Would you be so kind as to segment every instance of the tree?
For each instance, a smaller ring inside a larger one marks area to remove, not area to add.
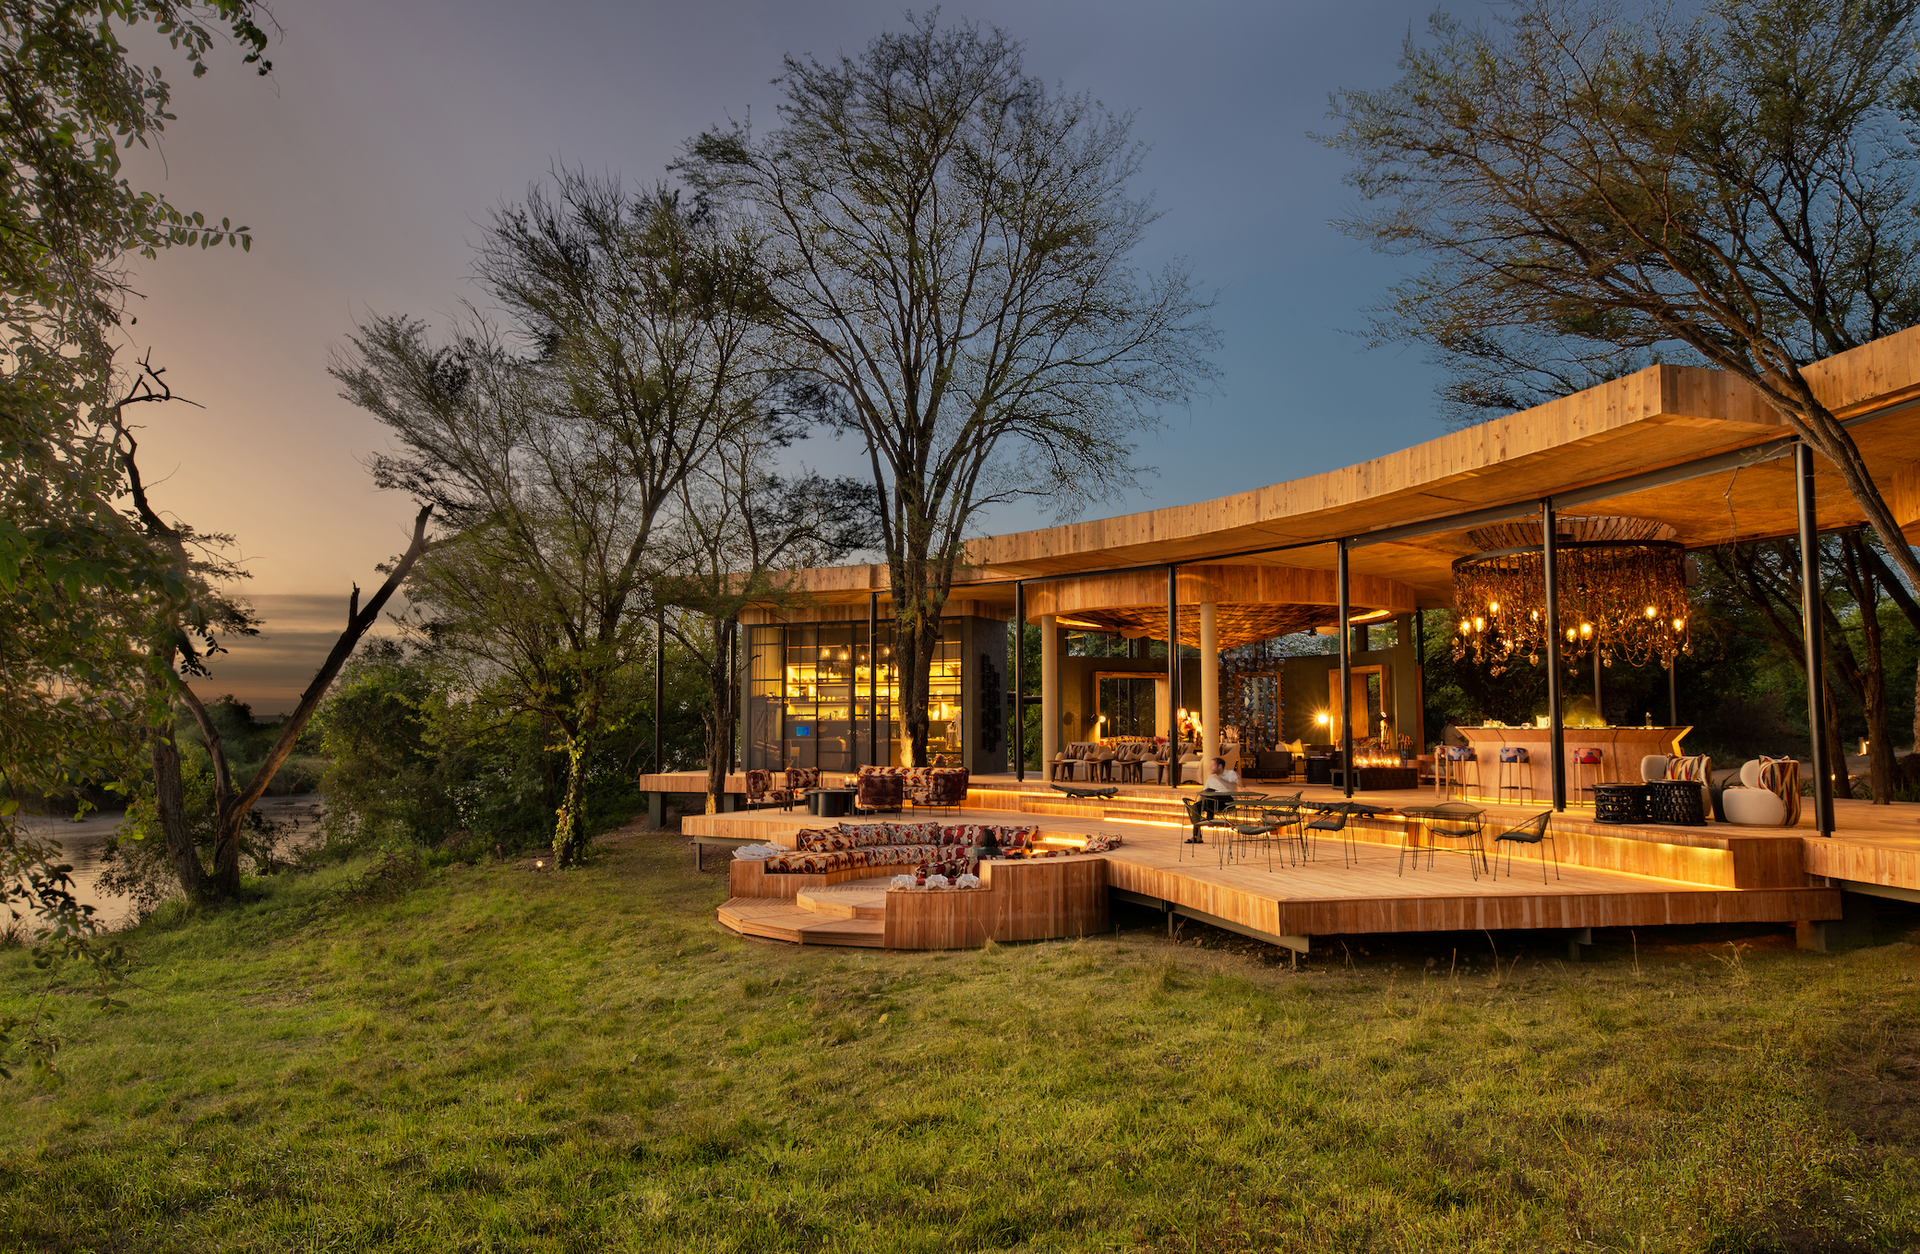
[[[706,678],[709,703],[703,714],[707,776],[706,812],[716,813],[732,758],[731,736],[739,718],[737,658],[741,609],[795,603],[805,598],[779,577],[782,570],[835,563],[854,551],[871,547],[878,502],[871,483],[808,474],[789,481],[772,472],[770,453],[789,444],[795,429],[777,421],[743,432],[683,480],[674,520],[672,574],[658,581],[657,600],[676,609],[664,619],[668,631],[695,660]]]
[[[233,896],[240,887],[240,846],[247,817],[297,743],[339,671],[429,546],[427,531],[432,505],[419,509],[408,549],[387,569],[387,577],[363,607],[357,584],[349,597],[345,627],[281,728],[280,734],[250,781],[240,783],[232,772],[222,734],[203,703],[180,674],[207,675],[201,650],[192,641],[197,635],[206,651],[217,650],[216,636],[222,632],[252,634],[258,630],[250,609],[219,593],[215,581],[236,575],[231,565],[192,552],[198,538],[189,528],[166,522],[150,502],[137,463],[137,443],[130,429],[116,418],[121,463],[127,473],[130,498],[148,533],[173,559],[169,589],[153,621],[150,651],[150,684],[155,692],[155,725],[150,728],[156,811],[182,890],[195,900]],[[210,876],[203,867],[187,820],[179,750],[172,731],[172,703],[184,703],[201,733],[214,772],[214,865]]]
[[[1658,4],[1631,13],[1608,0],[1520,0],[1495,28],[1473,28],[1436,14],[1426,47],[1408,38],[1397,83],[1385,90],[1336,92],[1330,113],[1342,126],[1328,141],[1356,158],[1349,182],[1376,208],[1337,225],[1383,250],[1432,258],[1430,269],[1398,286],[1373,325],[1376,338],[1425,341],[1455,368],[1454,400],[1507,408],[1617,374],[1656,353],[1693,356],[1745,380],[1797,435],[1833,464],[1907,583],[1920,587],[1920,569],[1848,431],[1814,393],[1807,365],[1920,321],[1920,157],[1907,122],[1920,107],[1914,0],[1712,0],[1695,11]]]
[[[1800,563],[1792,545],[1781,540],[1716,547],[1707,551],[1709,566],[1746,606],[1756,611],[1769,639],[1807,679],[1807,666],[1801,618]],[[1862,706],[1871,727],[1875,709],[1868,704],[1862,669],[1828,600],[1829,590],[1822,588],[1817,598],[1827,647],[1827,661]],[[1826,713],[1827,737],[1826,753],[1833,773],[1835,795],[1845,798],[1853,795],[1831,683],[1821,683]],[[1876,801],[1888,797],[1888,785],[1883,779],[1873,778]],[[1884,723],[1884,687],[1878,709]],[[1871,738],[1884,741],[1886,736],[1875,734]]]
[[[1058,96],[1022,70],[1021,46],[1002,32],[963,25],[943,31],[930,16],[833,62],[787,57],[781,77],[780,127],[761,139],[739,124],[698,136],[679,167],[705,194],[745,208],[764,237],[771,304],[794,352],[789,364],[838,396],[839,425],[862,438],[884,506],[880,525],[894,605],[903,715],[916,764],[926,763],[928,677],[944,606],[971,527],[994,504],[1021,498],[1046,498],[1065,509],[1134,481],[1128,437],[1212,375],[1202,353],[1215,339],[1186,271],[1174,265],[1143,281],[1128,262],[1155,214],[1126,190],[1140,163],[1127,122],[1082,96]]]
[[[566,866],[585,851],[587,759],[612,714],[606,705],[620,671],[643,654],[660,556],[652,548],[656,523],[692,472],[759,420],[766,376],[764,289],[752,249],[709,213],[664,190],[630,196],[615,182],[562,170],[554,194],[535,186],[524,204],[495,212],[480,249],[479,276],[530,351],[516,353],[498,330],[474,315],[447,346],[434,346],[421,325],[405,318],[376,318],[361,325],[331,370],[347,397],[391,429],[401,449],[373,460],[376,481],[436,504],[454,529],[453,543],[423,566],[419,599],[433,610],[439,641],[471,662],[475,686],[541,718],[567,759],[567,780],[553,832],[556,857]]]
[[[200,76],[217,27],[225,26],[264,75],[265,9],[250,0],[99,0],[95,3],[7,0],[0,4],[0,375],[0,783],[0,905],[30,909],[50,925],[51,948],[88,957],[105,976],[122,968],[116,947],[90,944],[91,910],[73,898],[53,847],[25,839],[11,819],[21,798],[120,777],[133,759],[127,727],[143,721],[143,611],[168,587],[170,565],[115,503],[126,481],[115,445],[122,386],[109,336],[119,322],[126,289],[120,266],[129,252],[149,257],[173,245],[247,244],[246,229],[181,211],[155,193],[135,190],[121,174],[121,148],[150,142],[166,125],[171,88],[160,71],[130,64],[120,35],[149,22]]]

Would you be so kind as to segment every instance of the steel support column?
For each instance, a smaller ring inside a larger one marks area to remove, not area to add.
[[[1813,452],[1804,442],[1795,448],[1801,578],[1803,633],[1805,647],[1815,822],[1820,837],[1831,837],[1833,830],[1832,764],[1828,757],[1828,730],[1826,714],[1823,628],[1819,609],[1821,592]]]
[[[1341,734],[1341,753],[1345,796],[1350,799],[1354,795],[1356,770],[1354,762],[1352,724],[1352,635],[1349,623],[1350,612],[1349,593],[1349,553],[1347,540],[1337,540],[1337,608],[1338,612]]]
[[[1016,581],[1014,585],[1012,630],[1013,642],[1011,674],[1013,693],[1013,749],[1016,756],[1015,772],[1017,781],[1023,783],[1025,776],[1024,731],[1025,719],[1024,639],[1025,617],[1023,583]]]
[[[656,616],[657,636],[656,661],[653,706],[653,756],[655,773],[664,772],[664,735],[663,718],[665,695],[665,671],[666,633],[663,612]]]
[[[1180,732],[1179,712],[1182,707],[1182,696],[1180,688],[1180,656],[1177,599],[1177,568],[1171,564],[1167,568],[1167,638],[1169,747],[1166,783],[1174,788],[1180,786],[1181,769],[1179,764]]]
[[[1557,521],[1551,500],[1543,500],[1541,506],[1544,601],[1549,727],[1550,731],[1548,751],[1551,759],[1551,796],[1553,809],[1560,813],[1567,809],[1565,743],[1560,680],[1560,636],[1557,570]]]
[[[1413,638],[1415,657],[1414,677],[1417,686],[1419,721],[1417,729],[1413,734],[1414,752],[1416,758],[1421,754],[1425,742],[1426,695],[1424,685],[1424,662],[1426,645],[1424,627],[1424,612],[1417,606],[1412,612]]]
[[[877,640],[877,592],[870,592],[868,622],[869,716],[868,756],[869,764],[877,767],[887,765],[880,757],[880,743],[878,737],[878,679],[880,656]]]

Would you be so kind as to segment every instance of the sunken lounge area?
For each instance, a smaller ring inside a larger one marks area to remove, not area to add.
[[[1404,814],[1436,803],[1431,788],[1366,794],[1341,830],[1310,832],[1307,846],[1225,845],[1232,829],[1209,826],[1194,845],[1183,799],[1173,788],[1118,785],[1109,797],[1079,797],[1009,777],[977,780],[958,811],[859,816],[845,821],[850,832],[885,823],[1031,828],[1030,848],[977,864],[978,887],[905,887],[893,881],[911,865],[859,866],[810,873],[768,870],[768,859],[733,858],[719,922],[738,933],[786,942],[899,949],[948,949],[1000,942],[1072,937],[1110,930],[1117,902],[1165,912],[1170,930],[1181,917],[1217,926],[1302,953],[1341,935],[1488,929],[1560,930],[1577,946],[1597,927],[1768,922],[1794,929],[1802,946],[1820,947],[1824,923],[1841,917],[1841,892],[1808,868],[1807,840],[1799,829],[1601,825],[1576,812],[1554,814],[1542,845],[1494,845],[1495,834],[1543,811],[1541,807],[1485,805],[1483,864],[1476,841],[1436,841],[1427,834],[1431,819]],[[839,822],[814,819],[803,808],[686,816],[681,829],[698,843],[759,843],[795,850],[804,836],[840,830]],[[1339,790],[1306,788],[1301,799],[1308,823],[1348,803]]]

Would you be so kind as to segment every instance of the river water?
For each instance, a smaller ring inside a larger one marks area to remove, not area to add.
[[[96,916],[105,926],[116,928],[133,921],[134,909],[130,899],[100,895],[97,884],[106,843],[124,820],[124,811],[93,811],[81,820],[31,814],[21,816],[21,825],[34,835],[53,838],[62,846],[64,860],[72,865],[77,899],[96,908]],[[266,819],[300,821],[290,840],[282,844],[283,855],[316,836],[322,803],[321,798],[315,794],[264,797],[254,806]],[[0,909],[0,921],[6,916]]]

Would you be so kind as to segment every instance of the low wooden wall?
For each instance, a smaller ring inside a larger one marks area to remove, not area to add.
[[[1087,856],[1030,861],[985,863],[982,868],[983,888],[969,891],[891,891],[887,894],[884,939],[885,948],[921,950],[979,947],[988,939],[1003,942],[1074,937],[1105,932],[1111,926],[1106,860]]]

